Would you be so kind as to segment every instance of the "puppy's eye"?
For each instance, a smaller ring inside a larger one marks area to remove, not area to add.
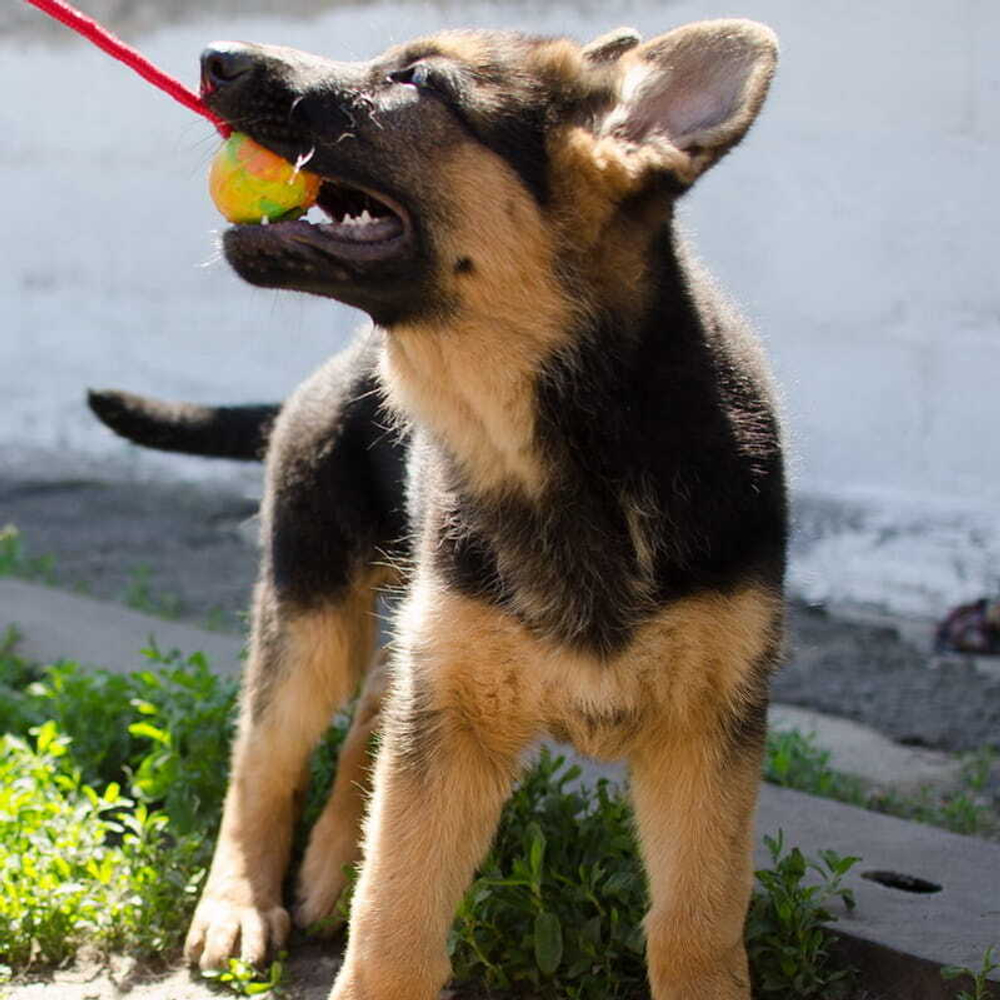
[[[434,89],[433,78],[430,68],[424,63],[417,64],[389,74],[389,79],[398,83],[410,84],[420,89]]]

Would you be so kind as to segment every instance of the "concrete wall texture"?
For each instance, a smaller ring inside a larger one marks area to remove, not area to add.
[[[696,18],[738,14],[769,22],[783,38],[783,61],[769,105],[748,140],[688,197],[682,214],[701,254],[762,330],[784,387],[798,492],[807,497],[794,579],[815,600],[860,598],[889,604],[908,586],[916,596],[902,610],[923,613],[996,584],[1000,544],[994,512],[1000,499],[1000,284],[1000,201],[995,192],[1000,169],[1000,6],[991,0],[884,0],[880,3],[773,0],[527,4],[516,3],[280,4],[171,4],[167,24],[163,4],[94,2],[88,6],[166,69],[195,85],[197,52],[212,37],[235,37],[280,42],[348,58],[365,58],[392,42],[447,25],[495,25],[589,37],[618,24],[632,24],[649,36]],[[0,462],[13,469],[121,463],[136,474],[229,475],[198,466],[131,454],[87,417],[80,398],[86,385],[115,385],[171,397],[226,401],[278,398],[347,338],[362,317],[332,303],[249,289],[213,260],[213,233],[221,225],[205,191],[205,167],[217,144],[210,127],[59,26],[41,25],[42,15],[17,5],[0,14],[0,87],[17,98],[0,105],[0,192],[3,204],[0,337]]]

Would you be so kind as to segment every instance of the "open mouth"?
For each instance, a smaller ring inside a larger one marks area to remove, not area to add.
[[[305,250],[342,265],[375,263],[404,257],[412,246],[412,223],[409,213],[389,196],[336,179],[324,177],[316,202],[308,215],[296,220],[234,226],[231,232],[244,251],[253,252],[258,250],[270,256],[278,248]]]
[[[329,218],[328,222],[306,222],[317,231],[320,238],[341,244],[347,253],[363,249],[372,250],[382,249],[390,250],[404,240],[408,232],[408,217],[404,210],[384,196],[334,180],[323,180],[315,206]]]

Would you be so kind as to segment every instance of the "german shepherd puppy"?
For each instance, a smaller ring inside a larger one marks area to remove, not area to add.
[[[363,856],[344,961],[331,995],[334,1000],[429,1000],[450,976],[445,941],[458,901],[487,847],[526,750],[545,733],[600,759],[626,759],[652,904],[645,923],[650,983],[655,1000],[733,1000],[750,996],[742,931],[751,883],[752,828],[765,728],[767,684],[780,645],[786,518],[780,435],[769,377],[756,339],[688,253],[674,226],[674,202],[745,134],[762,104],[777,60],[774,34],[747,20],[696,22],[646,42],[622,29],[586,45],[503,32],[448,32],[393,48],[369,63],[340,63],[280,47],[219,42],[203,54],[203,89],[213,110],[268,148],[324,177],[318,204],[330,219],[232,227],[222,236],[226,259],[251,284],[324,295],[366,310],[376,325],[358,345],[314,374],[282,408],[210,409],[159,404],[116,393],[95,394],[94,407],[123,434],[159,447],[249,457],[268,439],[261,570],[231,780],[214,861],[186,942],[188,959],[213,968],[235,953],[256,962],[290,930],[281,891],[308,752],[373,660],[375,593],[392,578],[406,581],[387,666],[369,676],[330,801],[313,832],[300,874],[296,918],[304,926],[329,915],[344,885],[342,867],[356,860],[363,811]],[[366,738],[377,726],[382,736],[367,798]]]

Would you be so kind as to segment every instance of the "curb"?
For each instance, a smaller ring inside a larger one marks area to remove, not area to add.
[[[853,890],[857,904],[854,912],[841,911],[831,929],[840,940],[839,951],[847,962],[861,969],[864,986],[881,1000],[954,1000],[961,986],[940,976],[942,966],[955,965],[978,970],[986,947],[1000,944],[1000,845],[766,784],[759,802],[756,826],[758,838],[783,830],[786,844],[799,846],[808,857],[826,849],[861,858],[844,879],[842,885]],[[936,891],[918,892],[885,884],[887,880],[910,886],[919,879]],[[759,843],[755,861],[761,866],[770,862]],[[872,873],[893,873],[904,878],[873,880]],[[1000,986],[993,987],[993,996],[1000,998]]]

